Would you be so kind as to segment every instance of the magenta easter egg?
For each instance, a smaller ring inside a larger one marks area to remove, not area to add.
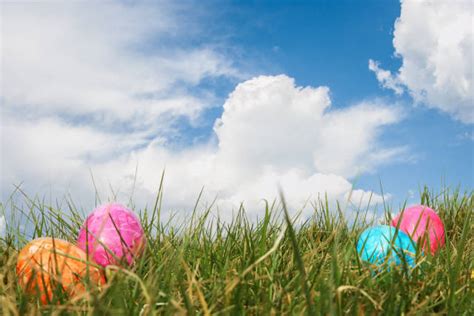
[[[143,252],[146,241],[143,229],[137,216],[130,210],[119,204],[107,204],[98,207],[88,216],[78,236],[78,246],[91,255],[96,262],[104,267],[111,264],[116,265],[123,263],[132,264]]]
[[[433,254],[440,248],[444,246],[445,242],[445,234],[444,225],[442,221],[435,211],[428,207],[422,205],[418,205],[407,208],[393,219],[391,225],[395,227],[399,224],[399,229],[409,235],[417,244],[421,238],[426,235],[427,240],[425,239],[423,246],[424,251],[428,250]],[[429,241],[429,250],[428,247],[428,239]]]

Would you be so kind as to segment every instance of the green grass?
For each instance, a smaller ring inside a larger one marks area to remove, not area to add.
[[[72,203],[67,203],[66,207],[51,206],[38,199],[30,199],[25,196],[21,207],[10,201],[0,206],[0,212],[14,214],[14,218],[8,218],[8,234],[0,240],[0,315],[54,314],[115,315],[195,314],[250,315],[283,314],[351,314],[366,315],[431,314],[474,315],[473,279],[474,243],[473,225],[474,193],[447,192],[434,194],[425,189],[420,195],[420,202],[437,210],[446,226],[446,247],[434,256],[418,254],[416,267],[410,272],[400,268],[376,269],[360,261],[355,246],[357,238],[364,228],[375,223],[364,219],[367,211],[363,208],[354,222],[345,221],[342,208],[331,209],[323,200],[314,204],[313,217],[301,224],[289,216],[282,199],[266,206],[263,218],[257,222],[250,222],[241,208],[232,223],[222,223],[207,210],[199,214],[196,210],[187,223],[165,222],[160,220],[161,189],[153,208],[142,210],[142,223],[147,235],[147,247],[145,253],[133,268],[127,270],[107,269],[108,285],[100,292],[78,301],[71,301],[59,294],[61,303],[42,307],[36,297],[29,297],[18,286],[15,271],[17,251],[30,239],[42,236],[52,236],[74,242],[84,218]],[[388,223],[391,214],[400,211],[386,207],[383,222]],[[30,225],[30,234],[26,234],[20,223]]]

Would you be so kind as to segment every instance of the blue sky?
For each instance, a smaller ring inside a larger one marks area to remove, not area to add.
[[[357,180],[357,185],[368,190],[379,190],[381,181],[385,191],[393,193],[395,203],[402,203],[407,199],[411,202],[416,201],[420,189],[425,185],[440,192],[444,185],[470,190],[474,182],[474,150],[472,136],[472,125],[460,123],[444,113],[421,106],[413,107],[414,100],[408,95],[396,96],[392,91],[381,88],[375,76],[368,68],[368,59],[375,59],[393,71],[401,67],[402,59],[394,55],[393,38],[394,22],[400,15],[400,1],[365,1],[363,5],[355,1],[336,1],[238,1],[219,8],[218,13],[207,21],[211,36],[230,45],[251,62],[242,62],[265,74],[287,74],[295,79],[297,84],[303,86],[316,86],[323,85],[331,87],[331,97],[335,107],[344,107],[365,99],[378,97],[402,104],[406,115],[403,121],[386,129],[382,137],[384,143],[409,146],[411,158],[407,161],[394,163],[384,166],[372,174],[361,175]],[[194,131],[199,135],[212,133],[210,127],[215,119],[221,115],[223,109],[219,107],[210,111],[205,129],[201,127]],[[217,87],[217,91],[223,101],[234,86],[230,84]],[[192,130],[186,134],[191,138],[196,137]],[[415,199],[411,199],[409,191],[415,191]]]
[[[427,3],[422,1],[381,1],[274,1],[132,2],[124,1],[101,3],[2,3],[4,27],[1,109],[2,173],[1,189],[3,200],[11,193],[14,184],[20,184],[25,191],[56,200],[68,193],[87,209],[96,202],[91,172],[103,200],[116,199],[127,204],[131,194],[140,207],[152,203],[162,170],[166,168],[165,207],[185,215],[192,208],[201,188],[206,187],[203,205],[217,198],[219,208],[228,216],[242,202],[248,203],[248,212],[258,217],[262,198],[274,199],[279,183],[296,209],[304,200],[327,194],[332,201],[345,200],[353,190],[353,203],[367,202],[371,194],[373,204],[381,203],[380,181],[389,202],[396,207],[407,199],[416,203],[419,189],[423,184],[438,192],[443,185],[473,190],[473,134],[474,112],[472,81],[472,12],[469,1]]]

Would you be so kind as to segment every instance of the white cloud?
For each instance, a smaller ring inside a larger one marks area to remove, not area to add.
[[[173,132],[172,126],[179,118],[196,119],[209,105],[214,98],[212,89],[198,95],[189,92],[207,78],[241,78],[240,72],[232,67],[231,59],[206,46],[199,48],[180,48],[171,44],[167,49],[143,48],[151,41],[165,40],[170,31],[179,39],[186,30],[186,23],[169,6],[148,7],[110,3],[97,5],[92,11],[80,2],[66,5],[38,4],[26,7],[16,4],[3,5],[4,28],[3,53],[4,65],[0,135],[2,148],[2,192],[9,193],[12,184],[23,183],[23,187],[33,194],[49,193],[56,198],[69,191],[87,208],[94,202],[94,191],[89,170],[93,173],[97,188],[103,197],[112,188],[122,202],[126,202],[133,190],[137,204],[153,203],[162,170],[166,168],[165,187],[165,210],[190,211],[201,189],[205,187],[203,205],[210,203],[216,198],[218,207],[227,218],[244,201],[250,216],[257,216],[263,209],[262,199],[272,200],[278,196],[277,188],[280,183],[291,207],[298,208],[309,199],[327,196],[331,201],[347,199],[352,188],[350,179],[362,173],[369,172],[405,153],[403,147],[384,148],[377,141],[383,128],[400,120],[401,115],[395,106],[387,105],[380,100],[364,102],[342,109],[332,109],[328,87],[298,87],[289,76],[262,76],[240,83],[225,101],[223,114],[214,125],[215,136],[205,144],[195,145],[179,150],[170,149],[168,145]],[[381,196],[361,190],[354,190],[351,203],[368,202],[371,195],[373,204],[381,201]],[[138,165],[138,176],[134,187],[135,170]]]
[[[62,189],[88,176],[88,169],[98,162],[112,160],[137,148],[165,141],[164,134],[171,138],[176,120],[184,117],[192,122],[216,99],[210,90],[201,89],[199,97],[187,91],[206,78],[225,78],[233,80],[241,75],[230,63],[231,59],[212,48],[212,44],[185,48],[186,37],[198,31],[192,16],[180,17],[186,6],[161,1],[152,3],[95,2],[93,6],[86,2],[1,2],[2,34],[2,73],[0,77],[1,97],[0,119],[2,192],[10,192],[11,184],[23,182],[34,191],[49,186]]]
[[[391,89],[397,94],[400,95],[404,92],[404,88],[403,84],[398,77],[393,75],[390,71],[386,70],[380,68],[380,63],[369,58],[369,69],[375,73],[377,79],[384,88]]]
[[[340,110],[330,110],[331,104],[328,87],[310,88],[295,87],[293,79],[286,76],[267,77],[262,76],[238,85],[224,105],[224,112],[221,119],[216,124],[215,130],[219,140],[220,159],[227,164],[248,166],[248,173],[253,174],[258,170],[269,165],[278,171],[296,168],[340,175],[350,177],[369,170],[376,164],[374,157],[380,150],[375,141],[379,127],[396,122],[400,116],[396,109],[382,104],[373,104],[365,102]],[[243,178],[247,175],[239,172]]]
[[[438,109],[465,123],[474,123],[473,54],[473,27],[474,19],[471,1],[436,1],[402,0],[401,5],[401,16],[396,20],[393,43],[395,50],[395,54],[403,59],[403,63],[397,74],[392,74],[388,71],[381,69],[376,62],[369,61],[369,68],[376,73],[378,79],[384,87],[392,89],[397,93],[401,93],[405,87],[416,102],[421,102],[432,108]]]
[[[400,117],[396,109],[383,105],[361,104],[342,110],[332,110],[328,88],[296,87],[291,78],[281,75],[255,78],[240,84],[225,102],[223,115],[216,123],[216,141],[178,151],[167,149],[163,142],[156,141],[134,148],[145,141],[136,134],[129,135],[100,133],[87,126],[71,126],[52,120],[23,121],[9,119],[1,127],[2,135],[15,135],[15,139],[7,137],[3,140],[5,168],[4,183],[24,181],[27,188],[35,190],[53,188],[57,191],[71,190],[74,196],[93,198],[93,189],[88,170],[92,169],[99,192],[107,192],[110,184],[125,201],[131,191],[135,171],[138,164],[138,178],[135,186],[136,198],[151,202],[157,189],[162,170],[166,168],[165,189],[166,209],[191,210],[201,188],[205,187],[204,205],[217,197],[217,206],[228,214],[243,201],[251,216],[257,216],[263,209],[262,199],[272,200],[278,196],[277,187],[281,185],[291,206],[299,208],[308,200],[328,197],[330,201],[347,199],[353,187],[347,178],[372,169],[401,153],[404,149],[380,147],[376,141],[380,127],[397,122]],[[372,204],[382,202],[379,195],[354,189],[351,200],[356,205],[365,205],[371,196]]]
[[[166,49],[145,48],[150,41],[161,42],[171,33],[182,34],[186,32],[190,22],[174,19],[178,11],[170,5],[158,4],[145,6],[140,4],[129,5],[107,2],[94,3],[93,8],[85,2],[51,3],[4,3],[2,17],[3,30],[2,35],[2,97],[6,108],[15,107],[16,111],[21,110],[29,115],[41,116],[60,115],[70,117],[83,117],[96,122],[96,129],[111,129],[121,125],[142,129],[165,122],[157,120],[165,113],[193,118],[208,104],[186,93],[186,87],[194,85],[206,77],[233,76],[239,75],[224,56],[205,46],[185,49],[170,44]]]
[[[375,142],[380,127],[397,122],[400,117],[396,109],[381,105],[361,104],[342,110],[330,110],[329,88],[296,87],[292,78],[283,75],[257,77],[239,84],[224,104],[224,113],[215,126],[217,142],[193,147],[177,152],[172,151],[159,144],[151,144],[142,150],[135,151],[129,158],[125,157],[96,166],[98,178],[107,179],[114,178],[112,182],[123,188],[133,175],[137,163],[141,172],[137,185],[138,191],[146,192],[151,196],[156,190],[162,170],[166,167],[165,198],[168,208],[190,210],[201,188],[205,187],[204,203],[208,203],[217,197],[217,206],[223,211],[236,210],[242,201],[251,216],[258,215],[263,209],[263,199],[272,200],[278,196],[278,184],[282,187],[290,205],[296,208],[301,207],[305,201],[328,197],[330,201],[347,199],[352,186],[346,177],[356,176],[358,172],[370,171],[381,163],[389,161],[404,150],[383,148]],[[351,199],[353,203],[367,204],[371,193],[356,189]],[[381,197],[374,193],[371,198],[373,204],[381,202]]]

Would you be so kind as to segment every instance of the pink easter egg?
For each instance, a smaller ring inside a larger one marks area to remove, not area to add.
[[[443,222],[434,210],[426,206],[418,205],[405,209],[403,213],[398,214],[392,221],[391,225],[397,227],[401,216],[401,221],[399,225],[400,230],[406,233],[416,242],[426,234],[429,241],[430,252],[433,254],[440,248],[444,246],[445,242],[445,231]],[[427,251],[428,242],[426,239],[422,247]]]
[[[98,207],[88,216],[78,236],[78,246],[82,249],[90,254],[96,262],[104,267],[111,264],[117,265],[123,262],[133,264],[134,260],[142,254],[146,241],[142,227],[136,215],[130,210],[119,204],[107,204]]]

